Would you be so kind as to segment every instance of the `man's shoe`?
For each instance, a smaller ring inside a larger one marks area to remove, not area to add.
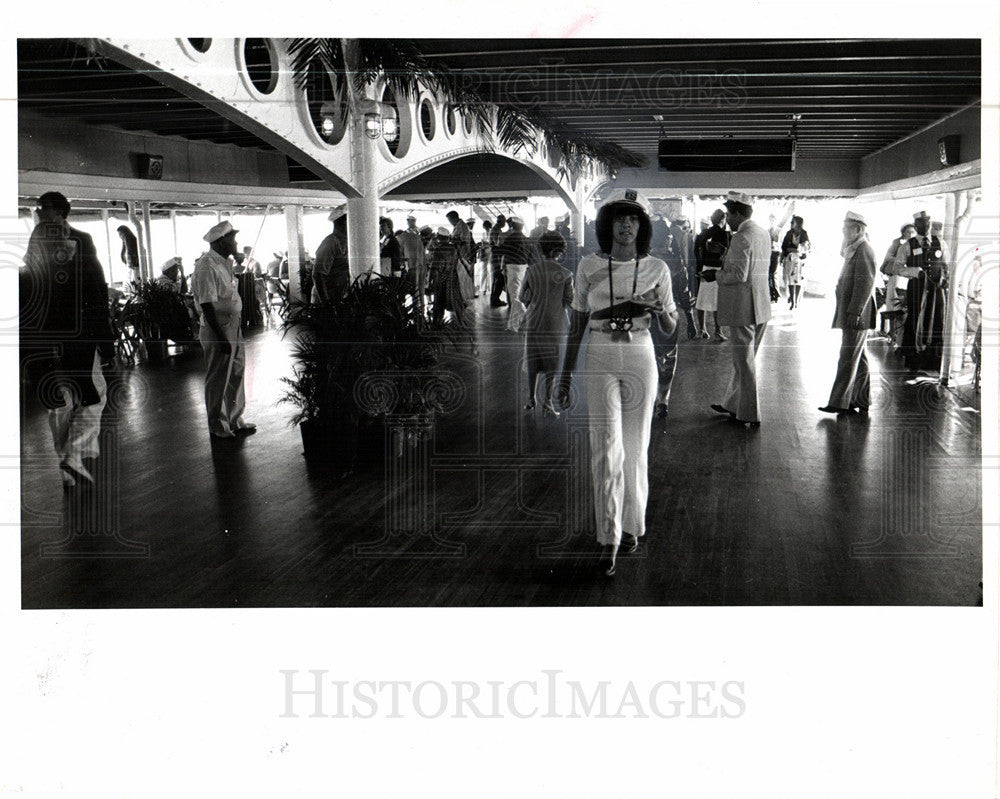
[[[735,418],[735,413],[725,408],[719,404],[713,404],[709,407],[717,413],[723,414]]]
[[[848,408],[843,408],[827,405],[829,406],[823,406],[818,409],[822,412],[840,415],[846,414],[852,411]]]
[[[232,432],[233,431],[226,431],[211,431],[210,435],[214,438],[223,439],[233,439],[237,436]]]
[[[735,420],[736,423],[744,427],[748,428],[752,430],[756,430],[761,428],[761,421],[747,421],[736,419]]]
[[[658,403],[656,407],[656,418],[661,419],[666,419],[668,415],[668,406],[664,403]]]
[[[64,486],[71,487],[77,483],[86,483],[93,484],[95,480],[81,460],[76,460],[72,462],[63,460],[60,464],[60,468],[65,475],[70,477],[72,484],[64,478],[63,480]]]
[[[237,435],[250,435],[255,434],[257,430],[257,426],[252,423],[245,423],[237,427],[233,432]]]
[[[628,554],[634,553],[638,550],[639,540],[637,536],[633,534],[625,532],[622,536],[622,542],[620,548],[620,552]]]

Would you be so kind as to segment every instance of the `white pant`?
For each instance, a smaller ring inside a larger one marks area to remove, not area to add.
[[[476,287],[476,291],[481,295],[489,295],[491,286],[489,263],[478,258],[475,263]]]
[[[245,368],[245,346],[241,331],[239,314],[217,313],[217,318],[230,343],[231,353],[225,354],[220,350],[215,334],[207,324],[202,324],[200,338],[206,361],[205,394],[209,431],[216,434],[232,432],[243,425],[242,416],[245,406],[244,372]]]
[[[87,406],[81,406],[73,403],[71,391],[64,388],[58,389],[65,403],[62,407],[49,411],[49,424],[53,439],[54,448],[61,462],[77,468],[83,465],[81,459],[99,456],[99,443],[98,438],[102,413],[106,405],[107,387],[102,371],[99,355],[95,348],[92,370],[92,380],[100,398],[98,403]]]
[[[760,422],[757,391],[755,359],[766,329],[767,322],[755,325],[730,326],[730,338],[729,345],[733,367],[733,372],[722,403],[727,410],[735,413],[738,420],[745,422]]]
[[[611,334],[592,330],[587,348],[585,382],[589,416],[590,442],[597,539],[600,544],[620,544],[623,529],[639,537],[645,534],[645,514],[648,496],[647,453],[658,379],[658,374],[651,336],[648,330],[631,332],[631,341],[613,341]]]
[[[516,332],[518,331],[526,314],[526,306],[521,302],[520,297],[521,286],[528,267],[524,264],[508,264],[504,267],[506,272],[506,288],[508,296],[509,310],[507,329]]]

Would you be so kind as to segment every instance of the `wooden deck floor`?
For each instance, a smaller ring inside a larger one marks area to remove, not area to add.
[[[745,605],[981,605],[981,450],[979,413],[933,382],[911,382],[881,340],[872,340],[874,405],[870,418],[829,418],[816,410],[827,398],[835,367],[838,333],[829,330],[830,301],[808,297],[794,317],[781,311],[770,326],[759,360],[763,428],[756,432],[735,428],[707,409],[721,397],[728,362],[725,344],[683,342],[669,420],[653,424],[647,533],[639,553],[623,558],[613,581],[598,575],[591,513],[585,415],[581,407],[553,421],[525,415],[520,340],[502,330],[502,312],[477,305],[478,358],[453,352],[445,367],[457,376],[454,410],[439,419],[433,444],[397,459],[376,459],[346,478],[306,465],[298,431],[288,426],[289,407],[276,405],[280,377],[291,373],[287,343],[270,330],[250,336],[247,418],[259,424],[259,433],[234,444],[210,442],[203,419],[200,353],[181,354],[165,366],[128,368],[112,381],[97,491],[62,491],[44,411],[27,395],[22,412],[22,599],[24,608],[404,606]]]

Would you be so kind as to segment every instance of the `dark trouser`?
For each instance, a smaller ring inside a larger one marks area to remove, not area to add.
[[[836,375],[827,406],[838,408],[858,407],[866,410],[870,403],[870,381],[868,361],[866,353],[867,329],[843,329],[841,345]]]
[[[499,263],[495,264],[491,264],[492,280],[492,285],[490,297],[490,301],[491,305],[497,305],[501,300],[501,295],[505,288],[505,279],[503,271],[500,267]]]
[[[779,263],[780,252],[772,251],[770,258],[769,271],[768,275],[769,283],[769,289],[771,302],[776,302],[780,296],[776,283],[776,273]]]
[[[93,380],[92,373],[94,356],[97,346],[95,342],[72,340],[61,342],[59,359],[50,363],[50,371],[56,378],[56,383],[67,389],[76,403],[84,407],[97,404],[102,400]],[[62,396],[48,388],[42,392],[41,402],[50,409],[62,407],[64,403]]]
[[[662,331],[657,321],[653,321],[650,327],[651,332],[658,375],[657,404],[668,405],[674,376],[677,364],[678,343],[680,324],[676,325],[672,333],[668,335]],[[685,312],[690,316],[690,311]]]

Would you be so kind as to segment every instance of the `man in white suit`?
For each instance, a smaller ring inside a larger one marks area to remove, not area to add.
[[[719,284],[718,299],[718,325],[730,327],[731,334],[729,344],[733,362],[733,373],[723,403],[711,406],[717,412],[727,414],[739,423],[754,428],[760,427],[756,380],[755,359],[771,315],[768,276],[771,248],[771,242],[768,230],[752,220],[753,199],[742,192],[729,191],[725,202],[727,222],[734,234],[716,277]]]
[[[832,327],[842,329],[842,340],[836,376],[828,404],[818,410],[826,413],[845,414],[855,410],[862,414],[867,414],[870,401],[870,383],[868,362],[865,349],[869,330],[876,326],[876,311],[874,298],[875,264],[875,252],[868,241],[866,219],[860,214],[849,210],[844,221],[841,253],[845,260],[836,288],[836,309]]]

